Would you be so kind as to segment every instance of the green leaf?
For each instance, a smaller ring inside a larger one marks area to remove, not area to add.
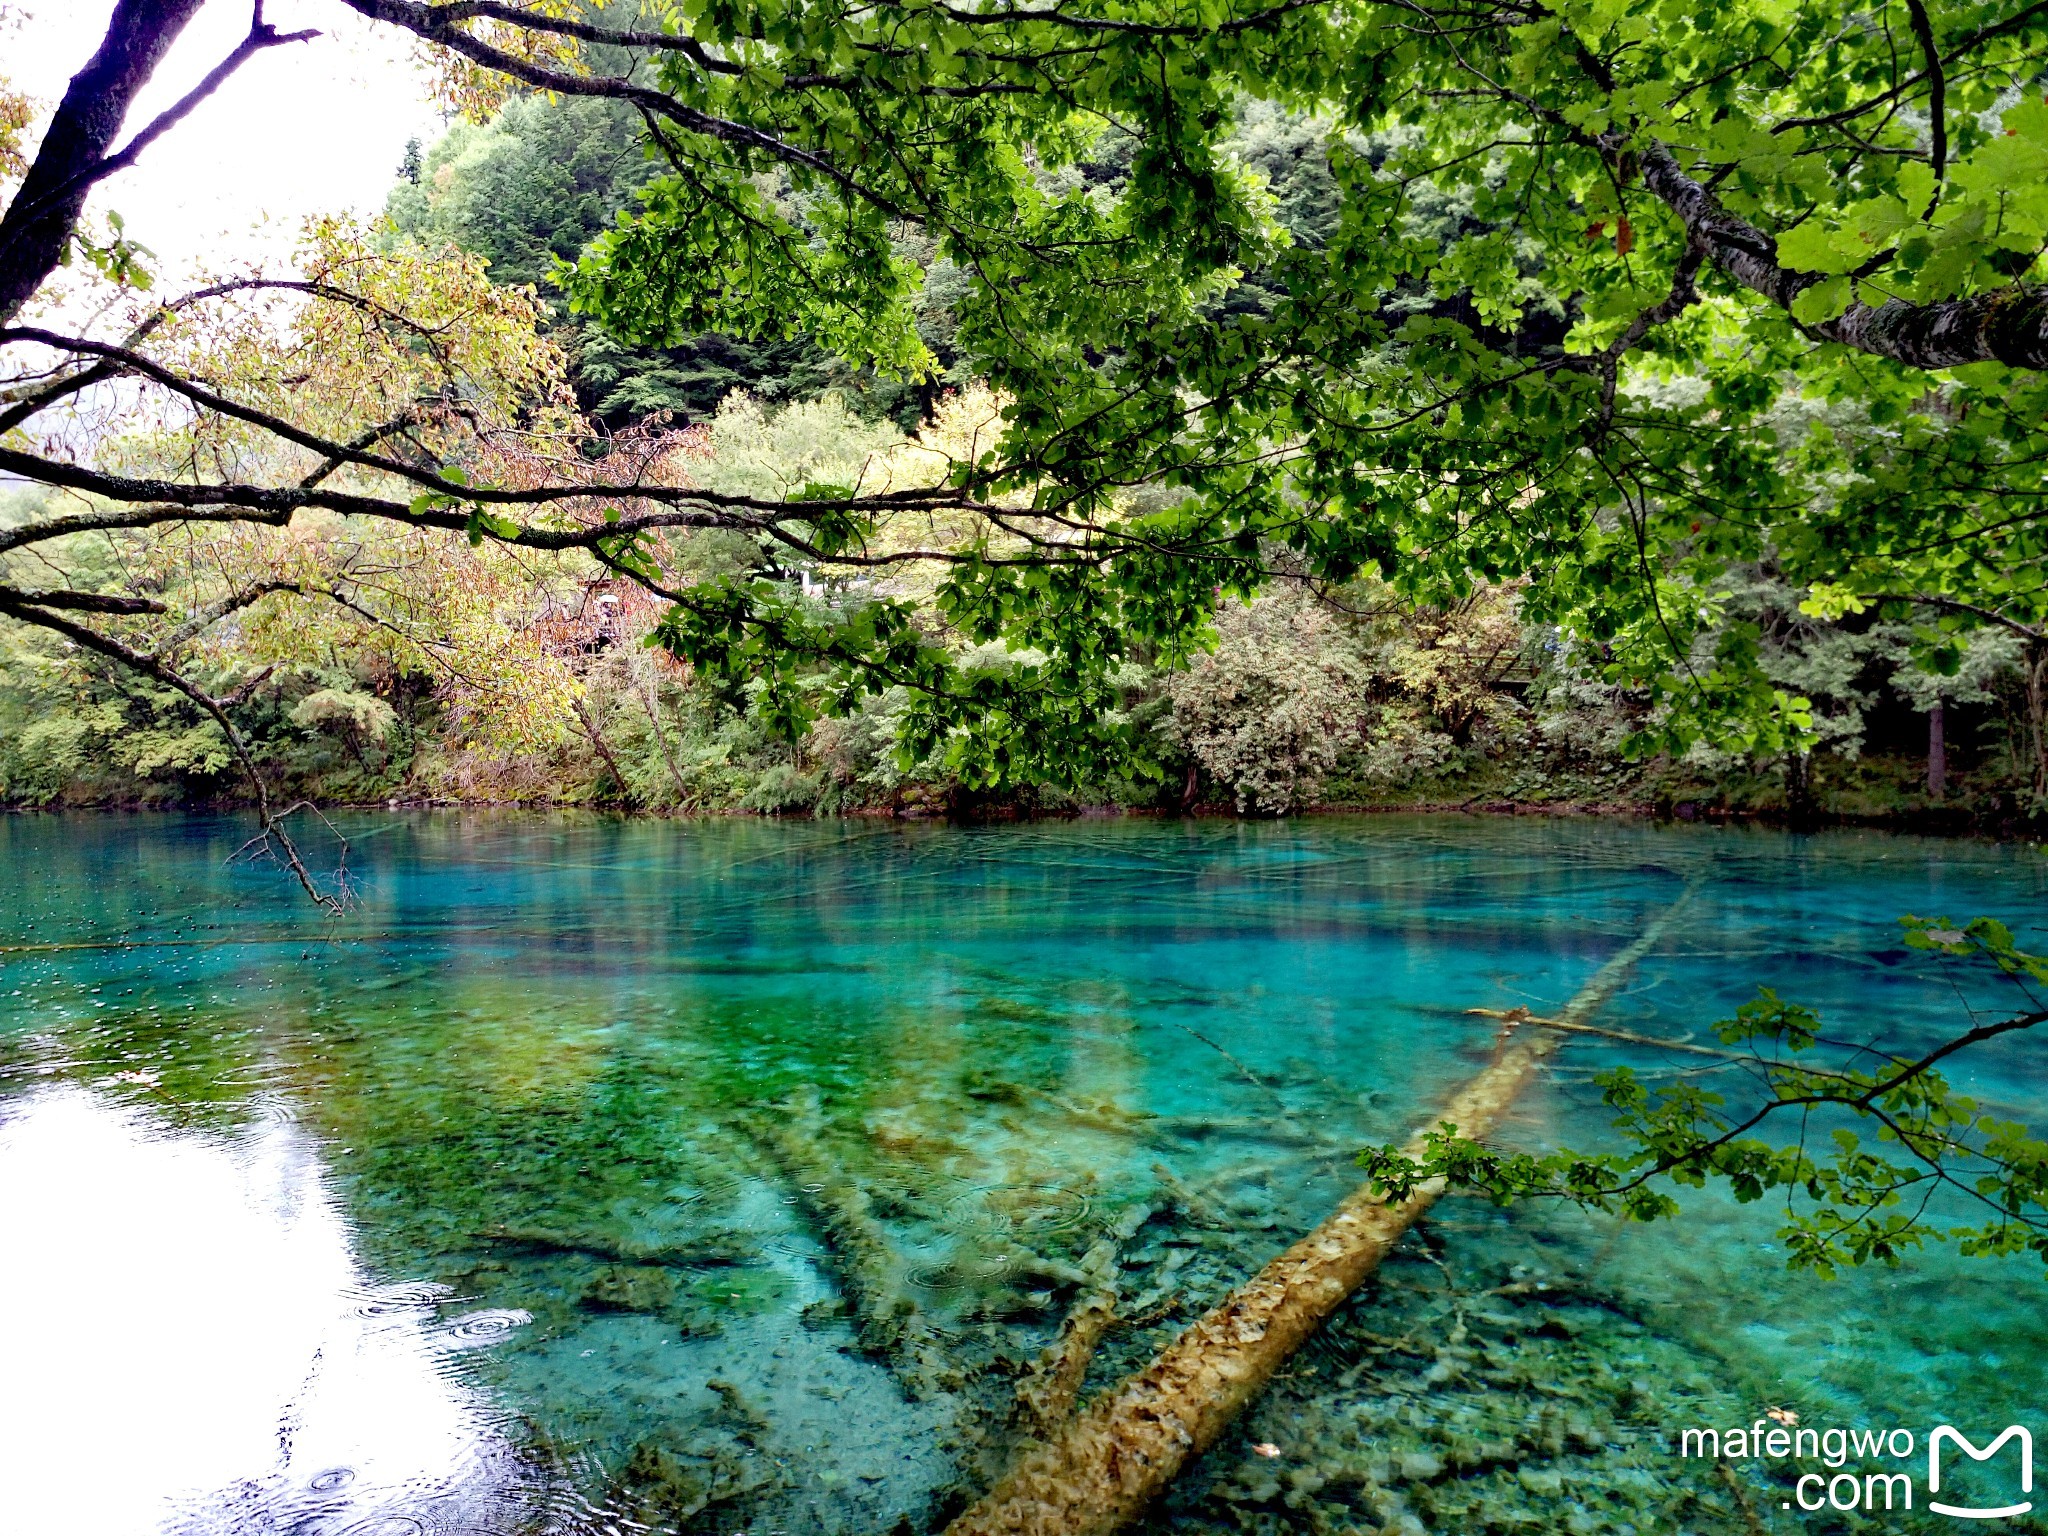
[[[1780,236],[1777,241],[1777,252],[1780,263],[1795,270],[1831,274],[1848,272],[1858,265],[1868,253],[1845,250],[1838,233],[1814,219]],[[1807,323],[1814,323],[1812,319],[1800,316]]]
[[[1846,278],[1838,277],[1809,286],[1795,297],[1790,307],[1793,317],[1803,324],[1816,325],[1837,318],[1847,309],[1852,301],[1851,282]]]
[[[477,507],[472,511],[467,521],[466,529],[468,538],[472,546],[481,545],[486,535],[508,541],[517,538],[522,531],[519,523]]]

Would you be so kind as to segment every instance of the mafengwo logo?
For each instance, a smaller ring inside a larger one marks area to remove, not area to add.
[[[1869,1463],[1882,1459],[1913,1465],[1922,1442],[1913,1431],[1800,1427],[1797,1412],[1776,1407],[1752,1426],[1725,1431],[1690,1429],[1679,1435],[1680,1456],[1793,1463],[1791,1467],[1765,1468],[1792,1482],[1792,1498],[1781,1501],[1784,1510],[1862,1512],[1924,1509],[1957,1520],[2002,1520],[2027,1515],[2033,1511],[2033,1440],[2029,1428],[2013,1423],[1981,1445],[1951,1424],[1938,1425],[1925,1439],[1926,1473],[1924,1502],[1912,1470],[1869,1470]],[[1975,1491],[1966,1504],[1954,1486],[1958,1470],[1995,1461],[1999,1465],[1969,1479]],[[1798,1470],[1798,1463],[1820,1462],[1822,1470]],[[1987,1497],[1987,1487],[2003,1491]]]
[[[1952,1426],[1940,1425],[1933,1431],[1928,1440],[1928,1487],[1930,1495],[1941,1491],[1942,1449],[1946,1442],[1977,1462],[1988,1460],[2010,1441],[2017,1439],[2020,1449],[2019,1490],[2031,1495],[2033,1484],[2033,1454],[2031,1432],[2019,1425],[2009,1426],[1982,1451]],[[1938,1513],[1964,1519],[1992,1519],[2016,1517],[2030,1512],[2033,1504],[2028,1500],[1993,1508],[1959,1507],[1930,1499],[1929,1508]]]

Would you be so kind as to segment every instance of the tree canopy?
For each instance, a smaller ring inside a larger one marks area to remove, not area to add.
[[[1767,556],[1821,614],[1909,603],[1937,666],[1970,626],[2002,625],[2039,653],[2048,612],[2040,518],[2048,301],[2038,284],[2048,208],[2047,6],[1592,3],[1078,0],[1051,5],[345,0],[355,12],[418,38],[451,104],[481,116],[520,91],[604,104],[638,120],[650,164],[633,206],[552,274],[562,302],[620,346],[669,347],[706,334],[816,345],[851,367],[915,382],[940,366],[919,319],[943,295],[951,365],[997,392],[1001,422],[925,473],[752,496],[652,474],[594,450],[551,382],[453,364],[405,290],[245,273],[176,299],[140,294],[120,335],[38,322],[35,297],[70,258],[138,286],[147,263],[121,234],[81,227],[84,197],[254,57],[292,43],[254,8],[249,36],[184,103],[122,137],[129,102],[201,0],[117,0],[104,44],[57,107],[0,223],[0,342],[11,361],[0,469],[83,501],[0,532],[0,551],[29,550],[86,530],[285,525],[321,513],[540,553],[583,552],[667,604],[658,642],[792,727],[892,686],[911,691],[906,739],[986,783],[1130,752],[1112,681],[1125,656],[1182,657],[1205,644],[1216,603],[1276,580],[1334,584],[1372,567],[1409,596],[1455,597],[1484,582],[1524,577],[1523,611],[1557,626],[1607,674],[1657,691],[1659,736],[1799,744],[1807,714],[1758,667],[1754,629],[1723,621],[1730,566]],[[8,588],[0,610],[142,666],[176,672],[162,635],[205,618],[143,593]],[[137,456],[47,426],[92,389],[129,380],[195,437],[233,437],[237,451]],[[406,389],[297,391],[287,344],[257,367],[247,322],[211,320],[258,295],[288,296],[334,369],[412,358]],[[1232,135],[1260,111],[1312,126],[1320,176],[1312,218],[1282,207]],[[770,552],[754,569],[692,581],[669,536],[704,528],[739,531]],[[799,572],[846,576],[829,603],[805,598]],[[991,642],[1030,660],[990,665]]]

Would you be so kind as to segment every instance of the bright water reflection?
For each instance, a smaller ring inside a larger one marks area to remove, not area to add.
[[[1698,1032],[1768,983],[1850,1027],[1913,1043],[1954,1029],[1966,998],[1896,939],[1899,913],[2001,914],[2042,942],[2048,875],[2035,852],[1885,838],[1400,818],[1278,826],[1115,824],[992,829],[606,823],[526,816],[421,815],[357,821],[359,908],[329,925],[272,872],[223,865],[242,827],[200,818],[13,818],[0,836],[0,1531],[418,1536],[622,1530],[882,1532],[933,1527],[1002,1463],[1013,1384],[1055,1332],[1086,1250],[1123,1221],[1122,1304],[1090,1383],[1111,1381],[1328,1210],[1350,1185],[1358,1142],[1399,1136],[1485,1059],[1491,1034],[1467,1009],[1556,1005],[1696,879],[1683,930],[1640,967],[1606,1021],[1665,1036]],[[1785,1273],[1769,1213],[1705,1199],[1683,1226],[1623,1233],[1558,1211],[1447,1206],[1175,1493],[1157,1530],[1749,1531],[1727,1484],[1667,1452],[1670,1431],[1794,1404],[1810,1423],[2004,1423],[2036,1403],[2048,1339],[2035,1269],[1933,1260],[1828,1286]],[[1584,1042],[1522,1106],[1508,1137],[1537,1145],[1603,1133],[1591,1070],[1624,1059],[1653,1074],[1697,1063]],[[1971,1068],[1966,1084],[1997,1108],[2042,1117],[2044,1047],[2018,1039]],[[1783,1490],[1761,1476],[1746,1495],[1767,1515]]]
[[[351,1253],[349,1223],[325,1186],[316,1147],[289,1119],[267,1116],[232,1138],[176,1131],[151,1112],[70,1087],[29,1093],[0,1126],[0,1222],[8,1256],[0,1277],[10,1387],[0,1406],[0,1476],[6,1530],[88,1536],[168,1529],[197,1533],[322,1528],[401,1536],[421,1510],[473,1512],[482,1527],[516,1503],[524,1476],[501,1431],[503,1414],[465,1380],[452,1356],[517,1326],[524,1314],[484,1313],[432,1327],[445,1287],[377,1283]]]

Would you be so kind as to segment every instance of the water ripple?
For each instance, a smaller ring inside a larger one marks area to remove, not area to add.
[[[453,1287],[429,1281],[407,1281],[383,1286],[358,1288],[348,1293],[353,1300],[352,1313],[364,1318],[381,1318],[399,1316],[431,1309],[453,1294]]]
[[[433,1336],[442,1346],[453,1349],[482,1348],[497,1342],[532,1321],[531,1315],[523,1309],[481,1309],[450,1320]]]
[[[1075,1228],[1087,1220],[1091,1207],[1087,1196],[1052,1184],[1011,1184],[978,1188],[954,1200],[945,1208],[944,1224],[962,1235],[998,1237],[1014,1233],[1055,1232]]]

